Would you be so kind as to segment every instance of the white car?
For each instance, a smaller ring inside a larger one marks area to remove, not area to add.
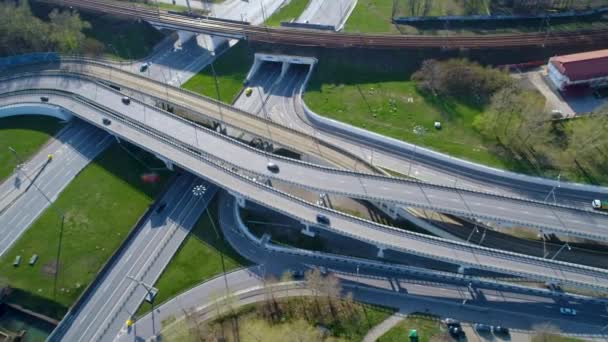
[[[576,309],[570,308],[561,307],[560,309],[560,313],[566,315],[575,316],[577,313]]]
[[[602,204],[601,200],[597,199],[596,199],[592,201],[592,207],[595,209],[600,209],[602,208]]]

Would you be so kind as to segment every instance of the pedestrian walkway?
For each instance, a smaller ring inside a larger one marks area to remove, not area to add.
[[[406,318],[406,314],[400,311],[395,313],[379,324],[374,327],[370,330],[368,332],[364,338],[362,342],[373,342],[382,336],[391,329]]]

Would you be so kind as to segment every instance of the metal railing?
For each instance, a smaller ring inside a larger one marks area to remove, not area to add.
[[[164,142],[189,156],[202,161],[206,164],[220,170],[252,185],[263,191],[270,192],[291,202],[318,211],[324,211],[365,227],[412,239],[444,246],[450,248],[457,248],[469,252],[479,252],[483,254],[506,257],[523,262],[538,264],[560,266],[574,269],[582,274],[601,275],[607,276],[608,271],[586,266],[567,263],[559,261],[548,261],[537,257],[525,256],[519,254],[482,247],[401,230],[397,228],[385,226],[365,220],[327,208],[314,205],[298,198],[256,181],[233,170],[237,166],[229,162],[212,156],[203,151],[197,151],[194,147],[165,134],[152,129],[103,107],[97,104],[92,105],[78,95],[62,95],[70,97],[85,105],[91,106],[104,112],[121,122],[139,131],[152,137],[156,140]],[[324,228],[340,234],[372,244],[385,246],[390,249],[400,250],[433,259],[464,264],[463,261],[440,257],[431,253],[397,246],[385,241],[381,242],[372,240],[363,236],[358,236],[332,226]],[[289,212],[274,203],[261,203],[264,205],[286,215],[314,226],[316,223],[295,213]],[[524,273],[487,266],[483,266],[487,269],[502,273],[508,273],[523,276],[530,276]],[[256,201],[251,195],[241,192],[237,189],[232,189],[247,200]],[[584,286],[596,288],[604,288],[588,284],[573,282],[578,286]],[[55,90],[38,91],[44,93],[52,92],[58,95],[62,93]],[[479,267],[479,265],[471,264],[471,266]],[[33,91],[25,91],[31,93],[37,93]]]

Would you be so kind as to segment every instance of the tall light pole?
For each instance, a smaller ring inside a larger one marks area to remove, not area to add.
[[[571,246],[566,242],[565,244],[561,246],[559,250],[557,251],[553,257],[551,257],[551,260],[554,260],[563,249],[567,247],[567,248],[570,252],[571,248]]]
[[[49,204],[50,208],[57,214],[60,219],[60,226],[58,247],[56,257],[56,268],[54,274],[54,278],[53,297],[56,301],[57,286],[60,264],[60,256],[62,241],[64,225],[65,221],[65,217],[64,213],[54,206],[51,200],[35,183],[29,176],[26,172],[21,169],[21,167],[24,163],[17,152],[13,147],[9,146],[8,149],[15,157],[17,164],[16,170],[21,172],[30,183],[45,199]],[[50,162],[52,158],[50,154],[47,159],[46,163]]]
[[[125,277],[135,282],[143,287],[144,287],[147,292],[145,299],[145,300],[151,304],[152,322],[152,330],[155,335],[156,333],[155,329],[154,308],[154,300],[156,297],[157,292],[158,294],[158,289],[148,284],[129,275]]]

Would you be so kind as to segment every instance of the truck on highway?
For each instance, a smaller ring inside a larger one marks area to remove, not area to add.
[[[608,201],[606,200],[603,201],[598,199],[594,199],[592,202],[592,205],[593,209],[600,210],[608,210]]]

